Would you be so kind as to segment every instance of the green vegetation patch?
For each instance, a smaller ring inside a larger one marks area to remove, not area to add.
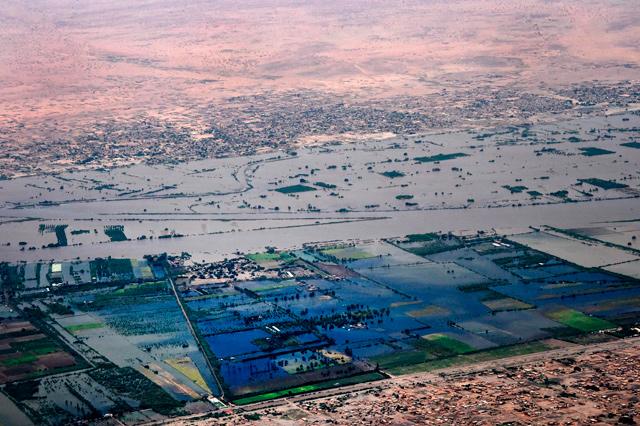
[[[123,225],[110,225],[104,227],[104,233],[109,237],[112,242],[125,241],[128,239],[125,234]]]
[[[627,188],[628,185],[608,180],[601,179],[597,178],[588,178],[586,179],[579,179],[579,182],[583,183],[587,183],[591,185],[599,187],[606,190],[611,189],[618,189]]]
[[[22,401],[30,399],[37,393],[40,385],[40,381],[36,380],[25,381],[12,383],[7,383],[4,388],[5,392],[18,401]]]
[[[291,253],[287,252],[272,252],[274,253],[266,252],[260,253],[254,253],[246,255],[245,257],[257,263],[276,262],[280,261],[287,262],[295,260],[295,257]]]
[[[12,348],[19,352],[25,353],[29,353],[36,356],[57,352],[61,350],[60,346],[53,341],[49,338],[46,337],[41,339],[28,341],[18,342],[12,342],[11,345]]]
[[[463,354],[473,352],[474,348],[467,344],[461,341],[444,334],[437,333],[423,336],[422,338],[439,346],[453,353],[458,354]]]
[[[285,288],[291,287],[295,287],[299,285],[295,280],[276,281],[268,280],[260,281],[261,285],[257,286],[252,286],[248,289],[255,293],[268,292]]]
[[[473,283],[472,284],[468,284],[462,285],[457,286],[458,290],[464,293],[471,293],[485,291],[489,290],[490,283]]]
[[[463,245],[458,242],[454,241],[454,242],[449,241],[449,242],[438,240],[434,240],[436,241],[427,242],[423,245],[419,247],[401,247],[413,254],[420,256],[426,256],[444,252],[457,249]]]
[[[398,352],[391,354],[372,358],[371,361],[375,362],[381,368],[387,370],[409,365],[419,364],[439,358],[450,356],[453,355],[447,351],[442,354],[442,348],[436,345],[431,344],[428,342],[421,342],[422,350],[418,350]]]
[[[390,171],[387,171],[380,173],[382,175],[389,178],[393,178],[404,177],[405,175],[404,173],[394,170]]]
[[[528,189],[526,186],[519,185],[515,186],[507,185],[505,185],[502,187],[510,191],[510,193],[514,194],[517,193],[521,193]]]
[[[124,278],[127,277],[129,278],[133,276],[133,268],[130,259],[96,258],[90,262],[90,271],[92,278],[112,277],[114,275],[119,276]]]
[[[464,157],[468,156],[468,154],[458,152],[456,153],[442,154],[438,154],[430,156],[415,157],[415,160],[421,163],[437,162],[455,159],[457,158]]]
[[[413,195],[405,194],[400,194],[402,195],[397,195],[395,198],[398,200],[409,200],[414,198],[414,196]]]
[[[420,372],[425,372],[452,367],[473,364],[498,359],[511,357],[546,351],[550,349],[548,346],[541,342],[531,342],[527,343],[490,349],[443,359],[435,360],[417,364],[393,367],[386,371],[394,375],[412,374]]]
[[[54,341],[47,337],[45,337],[40,339],[20,342],[10,342],[11,350],[7,353],[12,353],[11,357],[0,361],[0,365],[7,367],[13,367],[36,362],[40,356],[63,351],[62,348]]]
[[[426,335],[412,341],[415,350],[397,352],[380,356],[372,357],[371,361],[377,363],[380,368],[387,370],[391,370],[417,364],[421,364],[438,359],[454,357],[458,355],[473,352],[475,349],[465,343],[446,335],[437,333],[437,334]]]
[[[45,304],[49,312],[54,314],[61,315],[69,315],[73,314],[73,311],[70,306],[60,303],[56,302],[50,303],[45,303],[47,302],[43,303]]]
[[[89,323],[86,323],[74,325],[66,326],[65,329],[70,332],[70,333],[75,334],[82,331],[97,329],[105,327],[104,326],[104,324],[99,322],[93,322]]]
[[[166,293],[168,290],[168,285],[166,281],[157,281],[153,282],[150,282],[138,284],[132,284],[116,290],[112,292],[113,295],[118,296],[141,296],[160,293]]]
[[[423,233],[421,234],[410,234],[406,236],[407,241],[410,242],[417,242],[430,241],[437,240],[439,239],[439,235],[435,233]]]
[[[630,142],[621,144],[621,146],[638,149],[640,149],[640,142],[638,142],[632,141],[634,142]]]
[[[526,251],[525,253],[520,253],[516,256],[508,256],[492,259],[492,261],[502,268],[510,269],[511,268],[528,268],[537,267],[543,265],[549,261],[551,257],[545,253],[532,251]]]
[[[333,248],[322,250],[321,253],[327,256],[336,258],[340,260],[355,260],[366,259],[371,258],[376,256],[363,250],[357,247],[339,247],[337,248]]]
[[[579,149],[582,153],[582,155],[589,156],[597,156],[604,155],[613,154],[616,152],[596,147],[586,147],[584,148],[579,148]]]
[[[61,247],[67,246],[68,243],[66,233],[66,229],[68,225],[56,225],[55,228],[55,232],[57,240],[57,244],[60,248]]]
[[[168,285],[166,281],[158,281],[139,284],[131,284],[107,293],[100,293],[96,295],[92,305],[92,309],[99,309],[114,304],[125,304],[127,300],[131,300],[134,303],[141,303],[142,301],[138,299],[139,297],[160,295],[169,293]]]
[[[87,372],[95,381],[111,390],[116,394],[136,400],[140,402],[140,408],[145,409],[149,408],[158,413],[164,415],[171,415],[180,414],[178,409],[184,406],[184,403],[175,400],[160,387],[132,368],[130,367],[119,368],[114,366],[95,369]]]
[[[255,339],[251,342],[265,352],[272,352],[275,350],[287,347],[291,347],[298,346],[299,343],[295,336],[289,335],[286,333],[271,336],[268,338],[261,338]]]
[[[329,184],[324,182],[315,182],[314,185],[322,188],[329,189],[333,189],[337,188],[337,186],[333,184]]]
[[[11,367],[26,364],[30,364],[34,362],[38,359],[37,355],[29,353],[24,353],[16,357],[10,358],[5,359],[0,361],[0,365],[1,364],[6,367]]]
[[[294,185],[278,188],[274,191],[284,194],[300,193],[312,191],[316,191],[316,189],[312,187],[304,185],[298,184]]]
[[[538,198],[542,196],[543,194],[541,192],[534,190],[529,190],[531,191],[527,191],[527,192],[530,196],[534,198]]]
[[[424,349],[419,350],[395,352],[390,354],[373,357],[369,360],[379,365],[380,368],[387,370],[409,365],[418,364],[432,360],[435,358],[428,352],[430,348],[428,348],[429,342],[420,342]]]
[[[68,243],[66,233],[66,229],[69,225],[59,225],[43,224],[39,224],[39,231],[41,234],[50,232],[54,232],[58,241],[55,243],[48,244],[48,247],[62,247],[67,246]]]
[[[583,332],[593,332],[603,330],[616,328],[616,325],[608,321],[595,317],[588,316],[579,311],[567,308],[561,308],[545,313],[546,316],[562,324],[573,328]]]
[[[418,256],[426,256],[457,249],[462,246],[459,240],[453,237],[441,236],[436,233],[424,233],[422,234],[412,234],[406,235],[404,241],[400,240],[390,241],[400,248]]]
[[[278,398],[312,392],[320,390],[374,381],[385,378],[382,374],[374,372],[351,377],[327,381],[314,384],[306,385],[278,391],[266,393],[248,397],[240,398],[233,401],[236,405],[245,405],[254,403]]]

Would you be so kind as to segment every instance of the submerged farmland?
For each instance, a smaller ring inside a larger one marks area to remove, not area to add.
[[[431,370],[455,364],[554,348],[560,342],[583,341],[585,335],[605,333],[610,339],[622,337],[637,318],[633,313],[640,311],[640,283],[635,278],[566,260],[554,248],[553,255],[518,243],[532,237],[555,242],[552,229],[508,237],[466,237],[449,234],[417,234],[381,241],[365,241],[311,244],[295,251],[249,254],[242,260],[188,267],[177,289],[222,383],[227,399],[242,404],[340,385],[346,380],[350,383],[374,380],[390,375]],[[624,263],[637,254],[603,244],[592,250],[618,250]],[[567,244],[581,244],[580,240],[566,237]]]
[[[207,412],[228,404],[237,406],[357,384],[373,383],[391,376],[428,371],[633,335],[640,321],[640,251],[629,243],[640,229],[635,221],[625,224],[575,229],[545,227],[510,234],[486,233],[413,233],[403,237],[311,243],[284,252],[273,247],[218,262],[194,262],[186,252],[179,256],[149,256],[144,259],[94,259],[86,264],[85,280],[74,280],[68,272],[75,262],[61,262],[61,277],[45,273],[34,290],[27,272],[35,269],[29,264],[5,265],[4,286],[13,292],[16,312],[2,321],[6,349],[1,361],[5,396],[35,420],[43,422],[48,413],[55,413],[53,424],[67,418],[112,413],[132,423],[174,415]],[[137,383],[135,389],[124,386],[128,382]],[[37,396],[47,388],[45,400]]]

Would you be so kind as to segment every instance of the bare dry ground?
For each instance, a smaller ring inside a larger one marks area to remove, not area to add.
[[[128,163],[174,155],[178,159],[251,151],[261,144],[272,147],[326,134],[398,132],[460,124],[453,106],[464,108],[497,96],[506,107],[484,114],[498,118],[520,117],[522,107],[508,103],[524,93],[534,96],[529,103],[548,102],[542,110],[558,109],[550,100],[565,99],[554,90],[596,79],[609,85],[638,77],[640,60],[640,11],[635,0],[463,0],[455,1],[275,0],[146,0],[142,1],[0,0],[0,163],[8,176],[96,163]],[[292,119],[298,123],[312,116],[319,122],[299,129],[295,123],[273,125],[302,109],[305,113]],[[33,167],[33,156],[39,156],[44,165]],[[404,121],[398,121],[397,114],[415,114]],[[412,129],[406,122],[420,123]]]

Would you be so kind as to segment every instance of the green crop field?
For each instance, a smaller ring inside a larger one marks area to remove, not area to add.
[[[532,342],[511,346],[507,346],[471,353],[458,355],[458,356],[416,364],[396,367],[386,370],[389,374],[398,375],[409,374],[432,371],[446,368],[466,365],[498,359],[511,357],[546,351],[551,348],[541,342]]]
[[[443,334],[436,333],[431,335],[423,336],[423,339],[427,340],[436,344],[448,350],[457,354],[462,354],[474,351],[474,348],[465,343],[460,341],[456,339]]]
[[[371,358],[371,361],[376,363],[383,369],[387,369],[391,371],[397,368],[404,368],[411,365],[422,364],[439,359],[454,357],[458,355],[472,352],[476,349],[456,339],[443,334],[436,333],[428,335],[414,341],[413,344],[416,349],[411,351],[397,352],[391,354],[378,356]]]
[[[286,396],[296,395],[306,393],[343,386],[373,381],[382,379],[385,377],[379,373],[369,373],[365,374],[341,379],[332,380],[324,382],[296,387],[279,391],[276,391],[238,399],[233,401],[236,405],[245,405],[254,403],[278,398]]]
[[[25,364],[30,364],[37,360],[38,358],[36,355],[29,353],[26,354],[21,354],[20,356],[13,358],[8,358],[0,361],[0,365],[1,364],[6,367],[12,367]]]
[[[34,355],[42,355],[59,351],[60,347],[53,341],[50,338],[46,337],[41,339],[21,342],[13,342],[10,344],[12,348],[19,352],[24,353],[30,353]]]
[[[265,281],[265,285],[258,286],[254,287],[252,285],[251,290],[256,293],[263,292],[267,292],[285,288],[290,287],[295,287],[299,284],[297,282],[292,280],[286,281],[276,281],[278,282],[270,281]]]
[[[373,357],[369,360],[381,366],[379,367],[386,370],[393,370],[394,368],[423,363],[435,359],[431,355],[424,350],[412,350],[414,351],[396,352],[390,354]]]
[[[72,325],[65,327],[66,330],[73,334],[75,334],[78,332],[88,330],[96,329],[104,327],[104,324],[97,322],[93,322],[91,323],[87,323]]]
[[[562,308],[545,313],[550,318],[558,322],[583,332],[591,332],[615,328],[616,325],[608,321],[595,317],[588,316],[581,312],[572,309]]]
[[[357,260],[370,258],[375,256],[363,250],[356,247],[345,247],[343,248],[334,248],[323,250],[320,252],[328,256],[332,256],[338,259],[343,260]]]
[[[287,252],[281,252],[273,253],[264,252],[260,253],[254,253],[246,255],[245,257],[257,263],[260,263],[276,261],[282,261],[287,262],[295,259],[294,256]]]

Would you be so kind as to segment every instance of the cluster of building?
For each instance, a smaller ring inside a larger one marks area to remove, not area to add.
[[[320,136],[323,141],[335,137],[338,143],[342,134],[413,134],[432,129],[463,127],[471,125],[486,126],[498,123],[520,124],[536,115],[551,115],[574,111],[576,106],[611,105],[622,108],[640,100],[640,85],[629,83],[570,87],[546,94],[531,93],[513,88],[488,89],[484,87],[462,87],[456,90],[443,90],[428,96],[398,96],[381,99],[341,98],[331,94],[313,91],[275,93],[263,95],[233,97],[214,109],[194,111],[192,122],[175,123],[144,117],[124,120],[110,120],[73,126],[76,130],[49,128],[44,129],[21,126],[5,131],[0,146],[0,179],[27,174],[54,172],[62,170],[108,167],[144,162],[151,163],[181,162],[196,159],[252,154],[273,149],[289,149],[305,138]]]
[[[614,85],[604,84],[606,83],[585,85],[586,84],[577,84],[565,89],[558,89],[558,94],[575,100],[578,105],[583,106],[592,106],[605,103],[616,107],[625,107],[631,104],[636,104],[640,103],[640,84],[631,82],[624,82]]]
[[[605,351],[576,358],[551,359],[531,365],[496,369],[479,373],[449,377],[431,382],[409,381],[405,384],[401,381],[387,389],[343,401],[332,399],[328,401],[303,403],[303,408],[312,415],[326,415],[341,424],[461,424],[546,424],[550,425],[573,424],[621,423],[632,424],[640,419],[640,412],[637,406],[640,375],[640,354],[636,348],[617,351]]]

